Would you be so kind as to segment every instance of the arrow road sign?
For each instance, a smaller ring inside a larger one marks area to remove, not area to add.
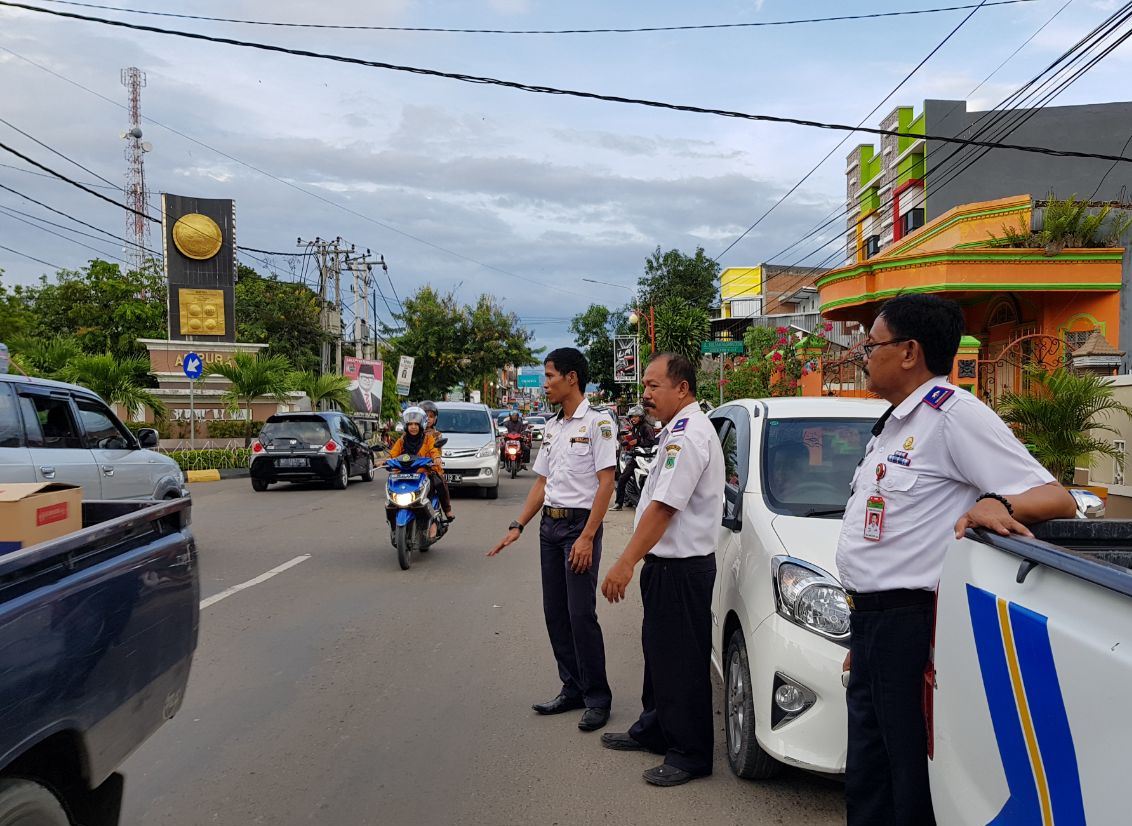
[[[199,379],[203,373],[203,362],[200,356],[196,353],[190,352],[185,355],[183,361],[183,371],[186,377],[192,380]]]

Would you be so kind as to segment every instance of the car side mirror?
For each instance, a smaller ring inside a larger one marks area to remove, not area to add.
[[[434,443],[437,448],[441,448],[446,445],[448,441],[447,437],[442,437]]]
[[[142,428],[137,431],[137,437],[140,447],[144,449],[150,449],[159,447],[159,435],[157,430],[150,428]]]

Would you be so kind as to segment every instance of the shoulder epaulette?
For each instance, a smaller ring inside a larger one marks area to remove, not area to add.
[[[922,400],[923,403],[932,408],[938,410],[942,407],[944,403],[954,395],[954,389],[946,386],[935,386],[926,394]]]
[[[602,405],[591,405],[591,409],[595,412],[602,413],[610,412],[608,406]]]

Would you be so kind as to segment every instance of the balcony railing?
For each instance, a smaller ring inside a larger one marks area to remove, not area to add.
[[[818,312],[804,313],[765,315],[752,316],[742,319],[722,319],[722,321],[746,321],[751,326],[775,329],[781,327],[802,331],[809,333],[822,328],[827,321]],[[835,344],[848,349],[865,338],[866,330],[859,324],[852,322],[832,321],[833,330],[823,332],[826,338]],[[737,330],[733,338],[742,338]]]

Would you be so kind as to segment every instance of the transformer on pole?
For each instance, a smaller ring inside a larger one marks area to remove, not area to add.
[[[131,240],[132,246],[127,251],[129,260],[134,269],[140,270],[145,262],[150,241],[149,221],[147,217],[149,192],[146,187],[144,172],[144,155],[153,147],[142,139],[143,134],[140,124],[140,106],[141,90],[146,84],[146,74],[136,67],[129,67],[121,70],[121,83],[128,89],[130,121],[130,128],[121,135],[126,142],[125,156],[128,161],[125,192],[125,203],[134,211],[126,213],[126,237]]]

